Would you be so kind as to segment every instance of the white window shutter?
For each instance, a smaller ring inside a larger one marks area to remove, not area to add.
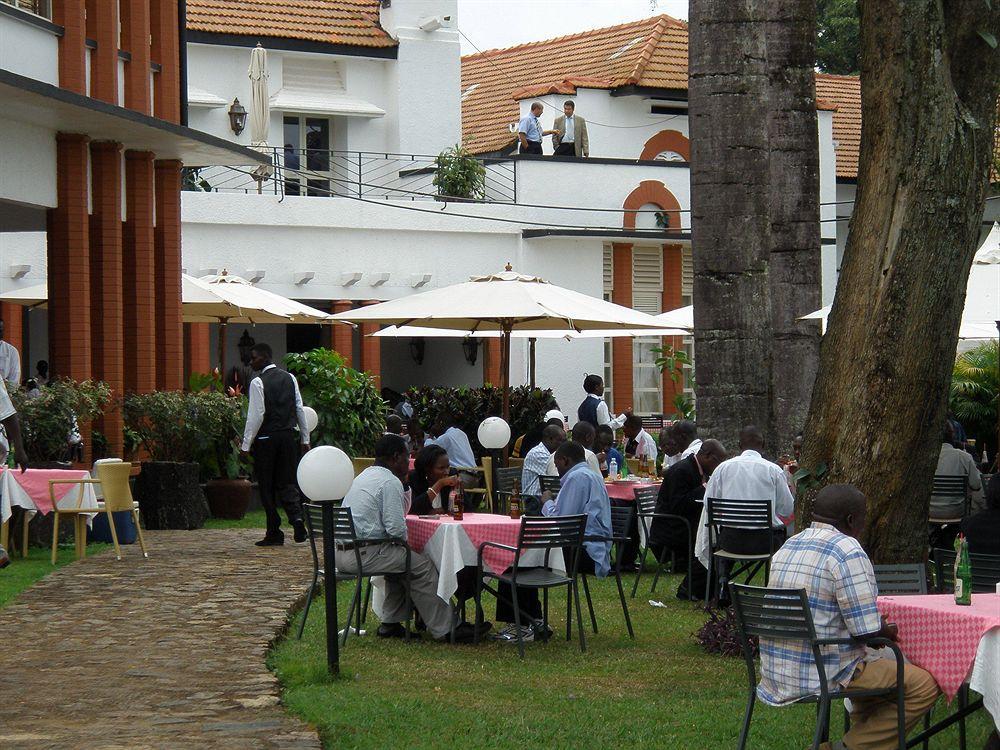
[[[613,250],[611,244],[603,244],[603,293],[610,295],[613,291]]]
[[[663,273],[662,268],[663,250],[659,247],[633,247],[633,305],[634,309],[656,316],[662,312]]]

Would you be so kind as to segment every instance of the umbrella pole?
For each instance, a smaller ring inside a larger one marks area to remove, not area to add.
[[[504,320],[503,327],[501,345],[501,375],[502,399],[502,417],[506,423],[510,424],[510,395],[509,391],[510,381],[510,364],[511,332],[512,324]],[[505,466],[509,453],[509,447],[505,445],[502,456],[502,462]]]
[[[536,338],[529,338],[529,378],[530,388],[534,390],[536,383]]]
[[[223,383],[225,378],[225,355],[226,333],[228,318],[219,318],[218,347],[218,356],[220,379]]]
[[[995,471],[1000,465],[1000,392],[997,396],[997,444],[995,448],[995,454],[993,467]],[[996,320],[996,324],[998,332],[998,340],[997,345],[1000,350],[1000,320]],[[1000,356],[998,356],[998,387],[1000,387]]]

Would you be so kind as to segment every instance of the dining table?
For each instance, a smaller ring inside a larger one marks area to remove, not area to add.
[[[25,530],[28,521],[38,513],[45,515],[53,511],[52,494],[59,508],[75,507],[94,508],[94,514],[85,514],[86,522],[90,526],[98,508],[98,501],[92,484],[56,484],[50,496],[49,480],[79,480],[92,478],[88,470],[62,469],[28,469],[24,472],[3,467],[0,473],[0,545],[6,546],[9,529],[9,521],[14,507],[21,507],[26,515]],[[22,557],[27,551],[22,549]]]
[[[605,485],[610,499],[634,501],[635,498],[634,489],[659,486],[660,480],[653,478],[630,478],[625,479],[605,480]]]
[[[973,593],[971,605],[957,605],[952,594],[881,596],[877,600],[878,609],[883,616],[898,627],[898,643],[906,659],[931,673],[949,702],[960,694],[964,685],[982,695],[982,701],[975,701],[929,729],[929,737],[982,706],[990,713],[996,726],[1000,730],[1000,593]]]

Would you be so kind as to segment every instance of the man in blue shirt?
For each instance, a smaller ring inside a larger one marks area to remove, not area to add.
[[[530,114],[519,120],[517,132],[520,145],[520,154],[542,154],[542,137],[554,134],[558,131],[553,130],[543,131],[539,119],[544,109],[542,103],[535,101],[530,108]]]

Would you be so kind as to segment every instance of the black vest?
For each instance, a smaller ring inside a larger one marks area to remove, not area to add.
[[[592,398],[588,395],[578,408],[578,420],[588,422],[596,428],[598,426],[597,417],[597,407],[600,399]]]
[[[258,433],[261,436],[267,436],[277,432],[294,429],[297,424],[297,416],[295,398],[295,389],[292,377],[288,372],[275,367],[266,370],[259,375],[263,386],[265,411],[261,427]]]

